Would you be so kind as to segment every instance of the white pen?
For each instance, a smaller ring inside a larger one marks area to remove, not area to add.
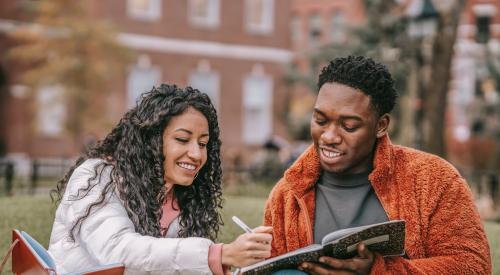
[[[240,219],[236,216],[232,216],[232,220],[241,228],[247,233],[253,233],[253,230],[249,227]]]
[[[236,216],[232,216],[232,220],[241,228],[247,233],[253,233],[253,230],[249,227],[240,219]],[[239,268],[237,268],[233,274],[234,275],[239,275],[241,269]]]

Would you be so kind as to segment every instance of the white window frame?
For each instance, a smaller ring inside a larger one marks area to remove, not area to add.
[[[220,23],[220,0],[204,0],[208,1],[208,5],[207,16],[196,16],[194,8],[194,0],[189,0],[188,5],[188,16],[190,23],[194,26],[202,28],[215,28],[219,27]]]
[[[329,39],[331,42],[338,43],[342,43],[346,41],[346,21],[345,12],[342,10],[334,10],[331,14],[330,22],[329,27]]]
[[[294,44],[294,45],[298,45],[302,39],[302,20],[300,16],[296,15],[293,15],[290,21],[290,35],[291,39]]]
[[[262,145],[272,136],[273,118],[273,80],[271,76],[253,73],[253,74],[248,75],[243,79],[242,116],[242,138],[245,144],[250,145]],[[264,112],[265,120],[257,122],[258,128],[254,127],[256,123],[252,123],[247,115],[251,110],[255,110]],[[267,91],[261,87],[257,89],[251,87],[252,82],[267,86]],[[264,93],[257,97],[248,96],[248,94],[256,91]]]
[[[212,103],[217,110],[219,110],[220,102],[220,77],[218,73],[212,70],[208,70],[196,69],[190,73],[188,81],[189,85],[190,86],[201,91],[202,92],[207,94],[210,98],[212,102]],[[214,78],[214,87],[210,88],[206,87],[207,86],[203,87],[203,85],[197,85],[194,80],[194,78],[198,75],[204,75],[202,74],[209,75]]]
[[[244,5],[245,10],[244,15],[245,13],[245,26],[247,31],[251,33],[258,34],[269,34],[273,32],[274,28],[274,16],[275,18],[274,12],[275,0],[258,0],[259,1],[263,1],[262,9],[262,19],[260,23],[255,23],[250,21],[250,16],[252,1],[257,1],[255,0],[245,0],[245,7]]]
[[[321,13],[317,12],[310,14],[308,18],[308,42],[309,46],[314,47],[318,47],[321,43],[323,28],[324,21],[322,17]],[[319,32],[319,36],[317,37],[313,37],[312,34],[313,31],[317,31]],[[316,18],[319,25],[320,26],[314,26],[316,21],[315,20]]]
[[[63,87],[56,85],[42,87],[38,90],[36,95],[37,111],[37,123],[36,127],[39,134],[46,137],[59,137],[63,134],[65,129],[66,115],[67,113],[65,101],[65,93]]]
[[[140,66],[135,66],[131,68],[127,77],[127,107],[130,108],[134,107],[138,103],[137,101],[143,93],[150,91],[153,87],[159,85],[161,82],[161,71],[159,67],[155,66],[144,67]],[[143,83],[139,84],[137,83],[133,83],[134,79],[133,78],[135,73],[146,73],[149,72],[153,74],[152,78],[154,83]]]
[[[127,0],[126,5],[127,15],[132,18],[137,20],[146,21],[156,21],[160,19],[162,14],[162,0],[147,0],[150,2],[149,5],[148,10],[142,10],[134,9],[133,2],[135,0]]]

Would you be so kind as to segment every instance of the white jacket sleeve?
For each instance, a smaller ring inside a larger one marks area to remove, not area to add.
[[[121,201],[116,194],[110,192],[104,205],[93,211],[83,222],[80,231],[75,234],[76,241],[98,262],[103,264],[120,262],[125,265],[127,273],[134,273],[147,272],[153,274],[211,274],[208,262],[209,247],[213,242],[203,238],[157,238],[141,235],[135,232],[133,223],[129,218]],[[94,175],[93,168],[81,166],[73,172],[62,203],[69,203],[67,217],[74,217],[73,222],[85,212],[89,204],[98,199],[105,184],[109,181],[111,168],[106,168],[102,175],[101,181],[84,197],[79,200],[67,200],[77,193],[79,188],[87,186],[87,180]]]

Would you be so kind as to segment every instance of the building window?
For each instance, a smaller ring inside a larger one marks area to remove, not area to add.
[[[219,75],[215,72],[211,71],[209,67],[207,66],[200,65],[197,70],[192,72],[189,77],[189,84],[190,86],[199,90],[202,92],[207,94],[210,98],[215,108],[218,109],[219,103]]]
[[[490,24],[492,23],[492,18],[496,18],[495,17],[497,13],[497,8],[494,4],[488,3],[482,4],[476,4],[471,7],[476,17],[476,42],[485,44],[489,41],[491,34]]]
[[[486,16],[479,16],[481,17],[476,17],[476,24],[477,28],[476,35],[476,40],[478,43],[482,43],[484,44],[488,43],[488,42],[490,38],[490,28],[491,18]]]
[[[345,17],[343,12],[338,10],[333,12],[330,23],[330,41],[334,43],[341,43],[345,42],[346,38],[345,27]]]
[[[158,85],[161,81],[161,74],[159,68],[153,67],[148,63],[149,59],[141,61],[130,71],[127,82],[127,104],[129,108],[134,107],[142,94],[151,90],[153,86]]]
[[[39,133],[44,136],[53,137],[58,137],[63,133],[66,114],[65,102],[64,101],[64,90],[58,86],[47,86],[42,88],[38,91],[36,100],[37,102],[37,128]]]
[[[130,17],[135,19],[149,21],[153,21],[157,20],[161,18],[161,6],[162,0],[127,0],[127,13]]]
[[[322,21],[321,17],[319,13],[316,13],[309,16],[309,43],[310,47],[316,47],[320,45],[321,33]]]
[[[191,24],[201,27],[211,28],[218,27],[220,22],[220,0],[189,0],[189,8],[188,10],[189,14],[188,16],[190,20]]]
[[[301,18],[298,16],[293,16],[291,20],[290,27],[291,35],[291,39],[294,45],[295,45],[299,44],[302,37],[302,33]]]
[[[249,32],[256,33],[267,34],[272,32],[274,27],[274,0],[245,0],[245,16],[246,28]]]
[[[243,116],[243,139],[246,144],[253,145],[261,145],[272,135],[272,109],[273,87],[272,80],[269,76],[253,74],[246,77],[243,84],[243,107],[244,111]]]

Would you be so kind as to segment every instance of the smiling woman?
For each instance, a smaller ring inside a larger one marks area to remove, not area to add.
[[[259,227],[254,229],[254,233],[241,235],[229,244],[213,244],[222,223],[219,211],[221,207],[221,175],[219,131],[216,112],[207,95],[189,87],[182,90],[174,85],[164,84],[143,95],[140,103],[125,114],[118,124],[106,137],[79,159],[54,190],[55,200],[59,203],[50,240],[49,251],[55,259],[58,273],[72,272],[78,269],[118,262],[125,264],[125,273],[144,274],[222,274],[230,266],[242,267],[251,264],[270,256],[271,227]]]
[[[189,107],[185,112],[171,119],[170,123],[165,129],[163,135],[163,152],[165,157],[164,166],[164,179],[167,186],[167,191],[173,187],[174,183],[180,185],[189,186],[198,172],[207,160],[207,151],[206,147],[209,140],[209,135],[208,122],[204,115],[192,107]]]

